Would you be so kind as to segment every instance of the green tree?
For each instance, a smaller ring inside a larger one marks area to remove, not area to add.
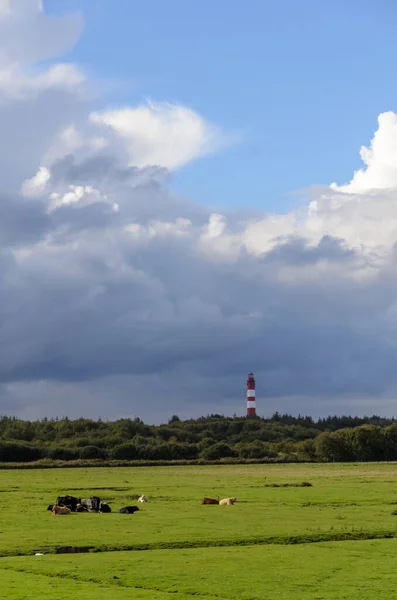
[[[179,423],[181,421],[178,415],[173,415],[169,420],[168,422],[169,424],[172,423]]]
[[[355,455],[356,460],[361,461],[368,461],[381,460],[384,458],[386,447],[384,434],[382,436],[381,428],[373,425],[362,425],[362,426],[351,429],[350,433],[353,451]]]

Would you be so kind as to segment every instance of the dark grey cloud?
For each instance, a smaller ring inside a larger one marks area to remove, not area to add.
[[[59,188],[64,189],[71,185],[78,186],[90,186],[101,191],[111,202],[116,203],[121,207],[121,224],[136,219],[142,224],[146,224],[152,220],[174,220],[178,218],[192,218],[196,224],[204,225],[208,218],[208,208],[198,205],[167,190],[167,184],[173,179],[171,174],[165,167],[154,165],[141,168],[130,166],[124,166],[121,162],[119,157],[109,155],[107,148],[87,157],[78,158],[71,153],[56,161],[51,167],[51,178],[50,187],[54,190]],[[77,214],[73,207],[70,214]]]
[[[291,265],[307,265],[314,264],[322,260],[338,262],[357,258],[357,254],[353,249],[346,247],[343,239],[338,239],[328,235],[324,235],[315,246],[309,245],[309,241],[304,238],[296,236],[289,237],[287,240],[281,238],[278,245],[264,255],[264,261],[268,263],[277,262],[285,262]]]
[[[25,201],[29,217],[19,221],[12,213],[24,214],[15,200],[5,207],[9,220],[9,229],[22,246],[33,246],[22,256],[15,254],[0,264],[1,276],[0,330],[3,342],[0,352],[0,377],[6,407],[11,390],[41,389],[39,384],[44,381],[53,395],[49,410],[59,412],[66,389],[84,398],[84,410],[76,400],[75,414],[102,415],[130,414],[139,413],[141,403],[162,414],[180,409],[186,415],[212,411],[232,413],[242,406],[246,371],[255,370],[264,408],[282,402],[285,410],[302,413],[296,398],[317,415],[328,411],[326,399],[351,396],[372,397],[375,411],[377,399],[396,386],[395,365],[397,354],[385,315],[394,302],[396,285],[390,276],[391,265],[379,272],[376,282],[346,277],[346,269],[354,273],[361,258],[342,241],[325,235],[315,246],[302,237],[281,240],[267,252],[253,255],[243,249],[231,260],[221,260],[215,253],[201,253],[199,242],[203,224],[209,218],[209,212],[178,199],[177,212],[172,195],[150,181],[135,188],[129,180],[118,188],[119,213],[100,203],[87,206],[69,205],[46,214],[44,199]],[[160,204],[163,226],[168,215],[182,214],[193,223],[184,231],[177,233],[150,222],[148,208]],[[15,407],[21,415],[44,410],[46,394],[33,393],[31,407],[28,399]],[[103,172],[96,176],[94,166],[101,170],[101,161],[81,164],[81,185],[86,172],[91,185],[98,185]],[[315,269],[320,262],[329,263],[334,270],[300,281],[299,270]],[[63,176],[71,182],[80,165],[70,162],[74,170],[62,169]],[[124,230],[132,218],[144,228],[133,233]],[[105,385],[100,412],[94,390]],[[285,268],[297,274],[292,280],[279,278]],[[109,171],[115,178],[119,170],[109,161]],[[3,232],[0,244],[8,247],[9,241]],[[109,406],[112,393],[117,397]]]
[[[36,200],[28,201],[17,194],[4,194],[0,196],[0,248],[9,247],[14,247],[23,244],[33,243],[41,239],[44,234],[51,229],[51,220],[47,212],[46,204],[42,199]]]
[[[1,191],[7,190],[15,192],[26,178],[31,177],[37,170],[38,164],[58,135],[69,125],[71,114],[78,125],[87,109],[87,102],[79,98],[70,90],[45,89],[31,97],[26,98],[22,92],[22,96],[14,99],[3,99],[0,89],[0,127],[2,143],[0,143]]]
[[[118,184],[135,183],[139,184],[141,180],[145,183],[159,180],[164,182],[169,176],[169,172],[165,167],[155,165],[142,168],[138,168],[133,166],[123,167],[118,164],[116,157],[110,156],[99,151],[96,156],[90,156],[78,162],[73,154],[69,154],[54,162],[51,168],[52,179],[56,185],[59,182],[66,183],[71,183],[75,185],[83,185],[104,186],[109,185],[113,187]]]

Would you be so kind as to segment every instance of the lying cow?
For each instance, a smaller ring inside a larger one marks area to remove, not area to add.
[[[217,499],[215,499],[204,497],[201,503],[202,504],[219,504],[219,498]]]
[[[56,505],[61,506],[65,506],[70,507],[71,511],[75,513],[77,505],[81,503],[81,499],[68,495],[64,495],[66,496],[60,496],[57,498]]]
[[[145,495],[143,495],[138,498],[138,502],[143,503],[147,503],[149,502],[149,498]]]
[[[236,501],[237,503],[237,498],[233,497],[235,498],[226,498],[219,501],[219,504],[222,505],[233,505]]]
[[[99,511],[101,502],[100,503],[100,498],[96,496],[93,496],[89,498],[82,498],[80,502],[81,506],[85,507],[88,511],[98,512]]]
[[[99,497],[95,496],[93,496],[90,498],[91,502],[91,507],[92,511],[97,512],[99,512],[101,502]]]
[[[52,514],[55,515],[60,515],[71,514],[71,509],[65,506],[61,506],[55,505],[53,507]]]
[[[132,514],[135,512],[141,510],[136,506],[125,506],[127,507],[123,507],[119,508],[118,512],[124,514]]]
[[[110,513],[111,511],[111,507],[106,503],[101,502],[99,512],[104,513]]]
[[[82,504],[78,504],[76,508],[76,512],[89,512],[87,507],[86,506]]]
[[[52,511],[54,506],[57,506],[57,504],[50,504],[47,508],[48,511]],[[66,508],[70,509],[72,512],[72,507],[70,505],[66,505]],[[58,506],[60,506],[59,504]]]

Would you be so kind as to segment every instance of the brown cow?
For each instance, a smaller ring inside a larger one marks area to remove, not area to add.
[[[70,508],[63,506],[54,505],[53,507],[52,514],[55,515],[71,514],[71,512],[72,512]]]
[[[204,497],[201,503],[202,504],[219,504],[219,496],[218,499],[215,499]]]

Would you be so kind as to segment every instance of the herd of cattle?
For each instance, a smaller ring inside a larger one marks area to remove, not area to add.
[[[47,510],[51,510],[53,515],[71,514],[73,512],[84,512],[109,513],[111,512],[111,508],[108,503],[104,502],[97,496],[92,496],[89,498],[83,499],[68,495],[57,497],[56,503],[48,506]],[[124,514],[132,514],[140,509],[136,506],[125,506],[118,509],[118,512]],[[145,503],[149,502],[149,498],[143,495],[138,498],[138,502]]]
[[[92,496],[89,498],[83,499],[68,495],[58,497],[55,504],[50,504],[46,510],[51,510],[53,515],[71,514],[73,512],[86,512],[107,513],[111,513],[111,508],[107,502],[103,502],[98,496]],[[236,497],[222,499],[222,500],[205,497],[202,500],[201,504],[232,505],[238,501]],[[125,506],[118,509],[118,512],[124,514],[132,514],[140,509],[135,505],[133,506]],[[149,498],[145,495],[143,495],[138,498],[138,502],[143,503],[149,502]]]

